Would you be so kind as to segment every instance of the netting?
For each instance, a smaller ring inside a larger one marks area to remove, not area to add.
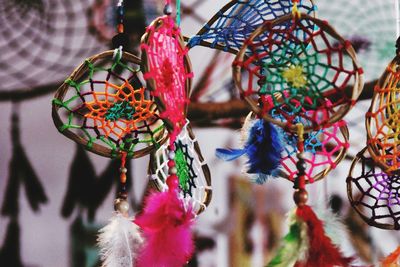
[[[375,87],[374,94],[369,111],[367,112],[366,116],[367,136],[368,134],[367,142],[371,155],[378,164],[387,172],[398,172],[400,166],[400,162],[399,158],[400,152],[399,146],[400,142],[399,136],[400,132],[399,109],[400,100],[399,96],[400,92],[399,86],[400,78],[399,58],[397,56],[388,66],[385,72]]]
[[[337,165],[344,157],[349,146],[348,139],[348,130],[344,121],[337,122],[330,127],[307,133],[304,137],[304,152],[306,165],[305,176],[306,182],[311,183],[324,178],[331,170],[335,169]],[[298,162],[297,153],[299,152],[297,147],[298,139],[296,135],[286,132],[282,135],[286,144],[282,157],[281,164],[285,173],[285,177],[292,181],[296,178],[298,171],[295,164]]]
[[[81,144],[85,145],[87,149],[105,156],[114,157],[121,151],[127,152],[129,157],[139,157],[149,152],[153,147],[157,147],[164,134],[163,123],[159,117],[157,107],[147,91],[143,86],[141,81],[142,77],[139,68],[140,60],[134,56],[126,53],[117,52],[113,57],[113,51],[108,51],[86,60],[65,82],[59,89],[53,102],[55,121],[59,131]]]
[[[255,31],[241,49],[233,64],[234,78],[237,86],[253,110],[268,120],[284,127],[290,127],[294,132],[295,128],[291,119],[295,116],[303,117],[307,131],[329,125],[341,119],[355,102],[362,90],[362,69],[358,66],[353,48],[350,43],[342,39],[327,23],[303,14],[298,20],[292,14],[264,24]],[[284,122],[274,120],[269,112],[272,107],[276,108],[288,119]],[[308,111],[312,111],[330,115],[328,116],[304,116]],[[255,38],[261,34],[268,35],[261,41]],[[284,26],[287,21],[296,21],[289,27]],[[315,25],[314,30],[310,29],[309,25]],[[248,51],[252,51],[250,55],[244,56]]]
[[[148,86],[160,106],[161,116],[172,130],[172,135],[176,136],[179,132],[179,128],[185,124],[185,118],[186,108],[189,101],[188,96],[191,84],[192,73],[189,59],[187,55],[187,50],[184,45],[180,30],[175,24],[173,19],[168,16],[164,16],[157,19],[148,27],[145,34],[142,38],[142,42],[141,47],[144,66],[144,77],[147,81]]]
[[[188,120],[175,142],[175,160],[179,182],[180,192],[183,198],[184,198],[192,204],[196,213],[203,212],[208,205],[211,199],[211,181],[210,170],[201,153],[200,148],[190,126],[189,121]],[[168,165],[168,143],[164,143],[156,152],[151,153],[149,170],[152,178],[152,181],[159,190],[163,191],[168,189],[166,182],[169,168]]]
[[[195,36],[191,37],[188,43],[189,48],[198,45],[204,45],[235,53],[241,48],[247,38],[265,21],[275,19],[292,11],[293,4],[291,0],[235,0],[230,2],[226,5],[211,18]],[[308,0],[299,0],[298,7],[303,13],[313,13],[314,9],[313,3]],[[267,34],[257,37],[260,39],[267,37]]]
[[[397,8],[395,8],[395,1],[391,0],[382,0],[378,1],[370,0],[336,0],[334,1],[318,1],[318,16],[327,20],[338,32],[342,33],[344,38],[350,41],[357,53],[357,58],[364,70],[364,76],[367,82],[378,78],[387,64],[395,55],[396,25],[397,25],[395,12]]]
[[[383,171],[378,167],[365,148],[357,155],[352,164],[347,182],[347,188],[349,199],[353,207],[369,225],[385,229],[400,229],[400,200],[399,196],[400,190],[400,180],[398,175],[389,175]]]
[[[40,1],[0,1],[0,52],[0,67],[1,91],[24,90],[53,83],[58,83],[65,78],[65,73],[69,73],[76,65],[80,64],[82,59],[105,49],[105,45],[98,42],[88,30],[88,20],[85,12],[93,1],[57,0],[44,0]]]

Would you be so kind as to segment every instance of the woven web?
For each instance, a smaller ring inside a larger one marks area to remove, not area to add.
[[[291,113],[295,116],[303,116],[304,112],[310,110],[330,114],[326,119],[334,117],[337,122],[344,114],[337,116],[341,108],[355,104],[350,93],[345,91],[347,85],[357,83],[356,76],[363,71],[357,66],[346,50],[351,44],[347,42],[339,43],[321,27],[322,22],[316,23],[314,29],[310,30],[309,25],[313,24],[310,18],[304,16],[290,27],[284,27],[285,22],[278,24],[266,23],[263,32],[268,36],[262,41],[250,41],[246,44],[246,48],[253,53],[243,60],[237,59],[232,65],[241,69],[241,87],[243,96],[258,100],[260,96],[264,114],[268,113],[271,104],[283,113]],[[316,127],[320,127],[328,122],[324,120],[315,120],[309,116],[304,118]],[[290,116],[286,115],[288,124],[292,123]],[[270,99],[270,103],[265,103],[266,99]]]
[[[53,83],[58,83],[65,78],[65,73],[69,73],[75,66],[81,63],[82,59],[100,51],[105,50],[106,46],[98,42],[89,32],[86,12],[93,1],[61,0],[36,0],[32,1],[0,1],[0,52],[0,78],[2,82],[0,90],[7,90],[26,89]],[[30,7],[35,2],[35,8]]]
[[[146,59],[145,64],[147,64],[144,78],[153,82],[152,94],[161,102],[163,107],[160,116],[172,123],[174,127],[178,125],[184,126],[185,122],[185,113],[186,107],[189,101],[187,94],[189,89],[187,84],[194,74],[187,69],[185,58],[187,54],[187,50],[181,42],[180,29],[176,27],[173,19],[167,16],[164,16],[154,21],[146,30],[146,41],[142,43],[141,47]],[[177,135],[176,131],[173,135]]]
[[[400,91],[399,86],[400,76],[399,78],[400,72],[397,70],[398,66],[396,62],[392,62],[388,67],[379,84],[375,88],[373,99],[370,109],[366,116],[367,120],[367,129],[369,137],[367,142],[373,153],[372,155],[375,160],[379,162],[387,172],[397,171],[400,167],[400,161],[399,157],[400,153],[400,119],[399,115],[400,107]]]
[[[104,61],[97,65],[86,60],[85,64],[88,70],[78,81],[69,79],[65,82],[69,85],[66,97],[61,101],[55,98],[54,103],[60,107],[59,114],[65,115],[64,124],[59,131],[72,130],[86,141],[86,145],[90,148],[95,143],[108,147],[116,154],[117,151],[126,151],[130,157],[139,149],[152,145],[156,145],[162,135],[163,125],[159,117],[156,106],[141,83],[138,66],[116,59],[107,67]]]
[[[397,175],[389,175],[384,172],[378,167],[376,165],[368,153],[365,150],[359,154],[355,160],[356,165],[352,167],[350,174],[347,180],[348,192],[351,203],[362,216],[365,221],[371,225],[388,229],[400,229],[400,177]]]
[[[214,15],[214,17],[207,23],[203,27],[195,36],[191,37],[188,43],[189,48],[206,42],[213,48],[217,47],[227,51],[237,51],[241,48],[245,41],[253,32],[259,26],[264,22],[268,20],[272,20],[291,12],[293,4],[291,0],[235,0],[230,2]],[[298,6],[299,10],[308,14],[314,12],[314,7],[310,1],[306,0],[301,0]],[[268,36],[264,34],[258,37],[260,40]]]
[[[305,134],[304,139],[304,151],[306,166],[306,181],[310,183],[314,182],[316,177],[319,180],[327,174],[329,170],[335,169],[338,163],[340,153],[344,153],[348,149],[349,145],[348,141],[343,135],[341,131],[341,127],[346,127],[346,124],[343,120],[329,127]],[[298,151],[297,146],[298,139],[296,135],[288,132],[283,132],[283,138],[285,145],[286,143],[282,157],[281,164],[286,174],[288,179],[293,181],[297,174],[296,162],[298,161],[297,156]]]
[[[391,0],[382,0],[378,1],[370,0],[336,0],[334,1],[318,1],[318,17],[326,19],[339,32],[343,34],[343,37],[351,42],[357,53],[357,58],[365,72],[364,76],[367,82],[379,78],[389,61],[395,56],[396,26],[397,25],[395,11],[395,1]]]
[[[175,143],[175,158],[180,154],[176,151],[181,150],[187,167],[179,167],[180,163],[177,164],[178,173],[177,174],[180,181],[181,194],[186,200],[192,202],[195,210],[197,212],[206,208],[207,195],[210,194],[211,188],[211,184],[208,180],[210,175],[208,167],[200,152],[196,138],[191,136],[192,135],[188,132],[189,122],[187,122],[180,134],[179,134]],[[166,180],[168,176],[168,142],[165,142],[156,152],[151,154],[150,172],[155,175],[151,176],[159,189],[163,190],[167,190]],[[182,183],[186,180],[186,184]]]

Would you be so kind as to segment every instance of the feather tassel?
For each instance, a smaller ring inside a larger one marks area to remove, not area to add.
[[[309,248],[308,252],[304,261],[298,261],[295,266],[297,267],[316,266],[330,267],[339,266],[345,267],[350,266],[350,264],[353,260],[352,258],[344,257],[339,250],[338,247],[333,244],[332,241],[325,233],[322,220],[321,222],[313,211],[310,206],[304,205],[298,207],[296,213],[298,220],[302,220],[307,226],[307,230],[309,241]]]
[[[292,212],[289,218],[290,223],[289,232],[284,238],[282,244],[274,258],[270,261],[267,267],[288,267],[293,266],[300,259],[304,259],[305,257],[306,251],[308,251],[308,245],[309,243],[307,233],[307,225],[303,222],[297,220],[295,212]]]
[[[243,149],[216,149],[216,156],[224,160],[229,161],[236,159],[243,155],[248,156],[247,167],[247,173],[251,174],[255,174],[255,182],[260,183],[264,183],[270,176],[275,177],[277,176],[283,150],[284,149],[279,132],[274,125],[261,119],[258,119],[249,127],[250,122],[243,126],[242,135],[247,138]],[[250,128],[247,134],[246,128]]]
[[[176,190],[171,190],[164,192],[156,192],[149,195],[146,200],[146,205],[142,214],[137,217],[135,221],[142,229],[146,241],[138,258],[138,267],[181,267],[190,259],[194,250],[194,246],[191,234],[191,227],[193,223],[194,214],[191,208],[185,208],[183,201],[178,196]]]
[[[115,212],[107,225],[99,231],[99,235],[97,240],[102,262],[103,262],[102,267],[133,267],[135,264],[136,254],[140,248],[143,242],[139,228],[133,221],[133,218],[124,217],[120,212]]]

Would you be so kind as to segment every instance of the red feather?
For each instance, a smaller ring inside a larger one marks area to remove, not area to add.
[[[349,266],[353,259],[352,258],[344,257],[337,247],[333,244],[330,238],[326,236],[323,226],[323,222],[318,219],[316,215],[310,207],[306,205],[297,208],[296,214],[299,219],[303,221],[307,224],[307,231],[309,239],[309,249],[307,257],[305,262],[297,262],[295,267],[332,267],[336,266],[347,267]]]
[[[191,208],[185,209],[182,200],[178,198],[178,193],[174,190],[170,190],[166,192],[156,192],[149,195],[146,200],[146,205],[142,214],[136,217],[135,223],[141,227],[145,238],[145,243],[142,249],[141,253],[139,253],[137,267],[180,267],[187,263],[190,259],[194,250],[194,246],[191,233],[191,228],[194,216]]]

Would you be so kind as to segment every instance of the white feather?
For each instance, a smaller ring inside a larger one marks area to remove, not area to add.
[[[100,229],[97,241],[98,246],[100,249],[100,254],[102,262],[103,262],[102,267],[134,267],[136,253],[143,242],[140,231],[140,228],[133,222],[133,218],[128,218],[118,213],[114,213],[108,224],[104,228]]]

